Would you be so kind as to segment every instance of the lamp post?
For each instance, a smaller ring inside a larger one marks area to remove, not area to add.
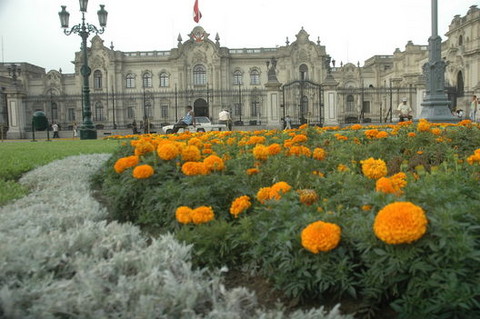
[[[88,0],[79,0],[80,10],[82,13],[82,23],[74,26],[69,31],[68,28],[70,15],[66,10],[66,6],[61,6],[62,10],[59,14],[62,29],[64,27],[64,33],[68,36],[73,33],[78,34],[82,39],[83,65],[81,69],[81,73],[83,77],[83,123],[80,129],[80,139],[97,139],[97,132],[91,119],[92,111],[91,113],[90,101],[89,77],[91,73],[91,70],[88,65],[87,46],[87,39],[91,33],[102,34],[106,25],[108,12],[104,9],[104,5],[100,5],[100,9],[97,13],[101,29],[99,29],[95,26],[87,23],[85,23],[85,14],[87,11]]]

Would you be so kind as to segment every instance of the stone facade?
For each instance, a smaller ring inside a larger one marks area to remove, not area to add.
[[[357,122],[383,122],[395,120],[395,108],[406,96],[418,117],[425,92],[425,80],[422,68],[428,60],[428,46],[408,42],[403,50],[396,49],[392,55],[372,57],[361,64],[338,63],[330,58],[319,39],[314,42],[303,28],[299,31],[294,42],[275,48],[230,49],[222,46],[218,33],[213,40],[202,27],[196,26],[184,41],[179,34],[177,47],[167,51],[125,52],[115,50],[113,46],[107,47],[99,36],[92,37],[88,53],[89,65],[92,70],[90,81],[92,119],[98,128],[128,128],[134,120],[139,126],[147,120],[153,129],[167,123],[174,123],[182,116],[186,105],[192,105],[197,115],[208,116],[215,122],[221,109],[229,109],[237,125],[259,125],[270,128],[280,128],[282,116],[289,115],[296,124],[307,122],[314,125],[334,125]],[[67,74],[54,70],[46,72],[43,68],[26,63],[18,64],[21,71],[15,84],[8,73],[9,63],[0,64],[1,105],[0,122],[9,126],[8,137],[21,138],[31,129],[31,116],[36,111],[44,111],[49,119],[57,122],[64,128],[82,122],[82,100],[81,51],[75,54],[75,74]],[[445,81],[452,106],[464,109],[467,115],[470,96],[480,91],[480,9],[472,5],[465,16],[454,16],[442,46],[442,56],[446,63]]]

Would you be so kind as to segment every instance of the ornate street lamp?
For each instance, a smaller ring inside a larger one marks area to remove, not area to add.
[[[91,70],[88,65],[87,46],[87,39],[91,33],[102,34],[106,25],[108,12],[104,9],[104,5],[100,5],[100,9],[97,13],[101,29],[99,29],[95,26],[87,23],[85,23],[85,13],[87,12],[88,0],[79,0],[80,10],[82,13],[82,23],[74,26],[68,31],[69,23],[69,18],[70,14],[66,10],[66,6],[61,6],[62,10],[59,13],[61,27],[64,28],[64,32],[67,36],[73,33],[79,34],[82,40],[83,65],[81,69],[81,73],[83,77],[83,111],[82,113],[83,123],[80,129],[80,139],[97,139],[97,132],[91,119],[92,111],[91,113],[90,100],[89,77],[91,73]]]

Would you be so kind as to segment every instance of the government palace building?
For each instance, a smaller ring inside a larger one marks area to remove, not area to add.
[[[256,126],[260,128],[280,128],[284,116],[289,115],[294,125],[305,123],[322,126],[341,125],[348,123],[384,123],[398,120],[395,108],[406,97],[416,116],[420,115],[422,101],[425,94],[425,82],[422,67],[428,60],[428,46],[408,42],[403,49],[396,49],[392,55],[378,55],[365,60],[363,65],[333,61],[319,39],[312,39],[307,30],[300,29],[293,40],[275,48],[229,48],[222,46],[218,32],[214,36],[198,25],[186,36],[178,35],[178,46],[167,51],[121,52],[106,44],[99,35],[91,37],[88,52],[88,64],[91,69],[90,90],[92,121],[99,132],[111,132],[115,130],[130,130],[134,121],[140,127],[149,125],[149,130],[161,132],[161,126],[174,123],[183,116],[185,106],[192,105],[196,116],[207,116],[215,123],[221,110],[229,109],[236,130],[241,126]],[[63,130],[71,129],[74,124],[82,125],[82,52],[77,52],[74,59],[75,73],[67,74],[27,63],[0,63],[0,123],[7,138],[27,138],[31,135],[33,114],[37,111],[44,111],[50,122],[57,122]],[[442,46],[442,56],[446,63],[445,81],[447,93],[452,108],[462,109],[468,115],[471,96],[480,92],[480,9],[473,5],[464,16],[454,15]]]

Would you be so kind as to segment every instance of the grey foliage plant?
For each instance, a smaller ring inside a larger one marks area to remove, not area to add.
[[[329,318],[349,318],[340,314],[338,306],[328,313],[322,308],[285,314],[283,310],[262,310],[258,305],[255,294],[242,287],[226,290],[222,283],[222,273],[225,269],[214,272],[203,270],[193,270],[191,263],[191,247],[180,243],[168,234],[149,240],[135,225],[106,222],[107,212],[92,196],[90,189],[90,177],[111,155],[98,154],[77,156],[54,162],[30,172],[20,180],[32,190],[29,195],[10,204],[0,208],[0,317],[11,318],[249,318]]]

